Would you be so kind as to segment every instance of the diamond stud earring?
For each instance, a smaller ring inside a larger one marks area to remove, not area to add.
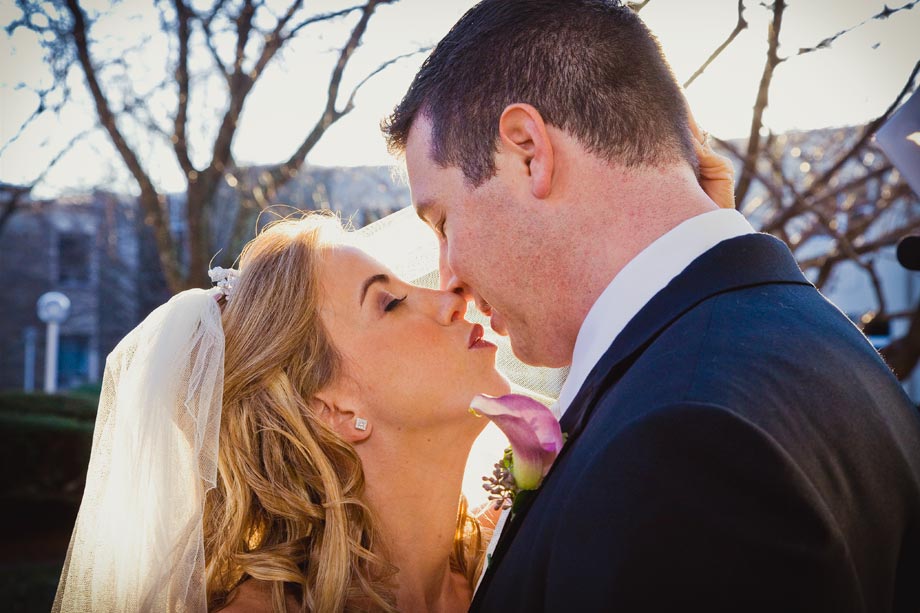
[[[364,431],[367,429],[368,421],[360,417],[355,419],[355,428],[358,430]]]

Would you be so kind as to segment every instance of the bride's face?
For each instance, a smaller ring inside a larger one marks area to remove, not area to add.
[[[386,425],[405,431],[427,431],[455,427],[476,432],[484,426],[484,420],[472,419],[468,412],[469,403],[475,394],[501,395],[508,392],[508,383],[495,369],[496,346],[481,339],[482,328],[463,319],[467,303],[457,294],[416,287],[397,278],[381,264],[357,248],[346,246],[326,247],[321,273],[323,296],[321,317],[333,344],[344,359],[344,372],[359,406],[349,410],[364,411],[377,428]]]

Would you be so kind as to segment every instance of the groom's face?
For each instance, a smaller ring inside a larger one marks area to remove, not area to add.
[[[406,146],[406,161],[413,202],[418,214],[437,234],[440,246],[441,289],[457,292],[491,318],[492,328],[500,334],[509,336],[514,352],[519,359],[532,365],[559,366],[567,364],[571,357],[552,337],[553,323],[548,301],[552,301],[552,284],[541,261],[546,259],[545,250],[540,248],[539,225],[528,206],[525,186],[518,185],[512,172],[504,172],[499,163],[495,176],[476,187],[469,186],[460,168],[439,166],[431,157],[431,126],[427,117],[421,116],[414,122]]]

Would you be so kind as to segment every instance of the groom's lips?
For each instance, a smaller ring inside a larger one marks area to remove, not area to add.
[[[475,302],[477,307],[484,316],[489,317],[492,330],[501,336],[508,336],[508,332],[504,320],[499,313],[498,314],[489,303],[480,298],[476,298]]]
[[[503,317],[493,309],[491,311],[490,325],[493,331],[502,336],[507,336],[508,332]]]

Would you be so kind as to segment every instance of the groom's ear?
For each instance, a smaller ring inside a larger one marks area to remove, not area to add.
[[[518,167],[530,181],[531,194],[536,198],[541,199],[548,197],[551,192],[554,166],[554,151],[545,123],[539,111],[529,104],[516,103],[506,107],[499,120],[499,136],[503,153],[511,159],[511,168]]]
[[[354,404],[349,402],[334,391],[330,390],[325,390],[311,397],[309,404],[315,417],[339,434],[342,439],[350,443],[355,444],[366,439],[371,434],[372,426],[367,417],[361,417],[359,411],[349,408]]]

